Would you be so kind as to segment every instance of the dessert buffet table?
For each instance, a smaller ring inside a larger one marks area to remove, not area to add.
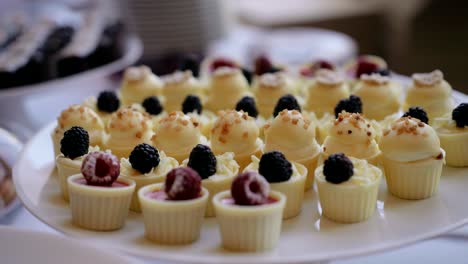
[[[464,227],[436,238],[418,243],[407,247],[387,252],[345,260],[332,261],[331,263],[342,264],[389,263],[439,263],[444,259],[450,263],[466,263],[468,256],[466,249],[468,245],[468,225]],[[0,225],[10,225],[16,227],[60,234],[60,233],[41,222],[32,215],[25,209],[25,208],[20,207],[9,215],[0,220]],[[143,260],[143,262],[154,263],[168,263],[166,262]]]

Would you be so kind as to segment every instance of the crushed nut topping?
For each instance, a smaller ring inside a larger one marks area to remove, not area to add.
[[[135,82],[143,80],[147,76],[151,74],[151,70],[149,67],[142,65],[143,66],[135,67],[130,67],[125,70],[124,75],[124,79],[129,81],[133,81]]]
[[[333,86],[342,84],[344,80],[343,76],[338,72],[327,69],[319,69],[316,73],[316,81],[320,84]]]
[[[379,74],[375,73],[371,73],[370,75],[368,74],[362,74],[360,78],[360,80],[361,80],[367,84],[372,85],[382,85],[387,84],[390,80],[391,79],[387,76],[383,76]]]
[[[437,84],[441,82],[444,78],[443,73],[439,70],[435,70],[429,73],[416,73],[412,75],[412,78],[415,84],[419,86],[432,86]]]

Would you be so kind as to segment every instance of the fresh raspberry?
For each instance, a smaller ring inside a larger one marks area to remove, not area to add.
[[[218,58],[214,60],[213,60],[210,66],[210,71],[213,72],[217,69],[221,67],[225,67],[238,68],[238,65],[233,61],[229,59],[225,58]]]
[[[103,152],[92,152],[87,155],[83,161],[81,169],[82,174],[86,180],[88,185],[99,186],[111,186],[113,182],[117,179],[120,174],[120,163],[117,157],[109,153]]]
[[[325,161],[323,169],[323,173],[325,176],[326,181],[337,184],[344,182],[348,180],[352,177],[354,168],[353,164],[349,158],[342,153],[338,153],[330,155]]]
[[[193,169],[198,172],[202,179],[205,179],[215,174],[216,172],[217,160],[214,154],[208,146],[201,144],[197,144],[192,150],[190,154],[189,159],[187,166]]]
[[[249,114],[249,116],[256,118],[257,118],[258,114],[258,111],[256,106],[255,99],[252,97],[246,96],[237,102],[235,109],[237,111],[241,111],[241,110]]]
[[[265,178],[261,176],[257,173],[252,171],[248,171],[238,175],[233,181],[231,188],[231,193],[234,200],[237,205],[258,205],[265,204],[268,199],[268,196],[270,191],[270,187],[268,183]]]
[[[377,72],[375,71],[379,70],[378,65],[372,62],[367,61],[362,59],[359,59],[357,63],[355,77],[358,78],[363,74],[370,74],[373,72]]]
[[[117,111],[120,106],[120,101],[115,92],[113,91],[104,91],[99,94],[97,101],[97,106],[100,111],[111,113]]]
[[[259,163],[259,172],[268,182],[273,183],[288,181],[291,177],[293,173],[292,165],[281,152],[277,151],[273,151],[263,154]]]
[[[320,69],[325,69],[334,70],[335,68],[334,64],[331,63],[331,62],[324,60],[317,60],[317,61],[313,63],[313,64],[306,68],[301,69],[300,74],[307,77],[311,77],[315,76],[315,73]]]
[[[453,111],[452,114],[452,118],[456,123],[457,127],[464,128],[462,127],[468,126],[468,103],[462,103],[456,107]]]
[[[88,153],[89,143],[89,136],[87,131],[81,127],[75,126],[65,132],[63,137],[60,142],[61,146],[60,150],[65,157],[72,159],[82,156]]]
[[[143,143],[136,146],[131,153],[129,157],[129,160],[133,168],[144,174],[150,172],[153,168],[158,166],[160,162],[160,158],[158,150],[152,146],[145,143]]]
[[[165,191],[167,195],[170,200],[186,200],[193,199],[199,197],[201,190],[201,178],[199,174],[194,170],[188,167],[181,167],[172,169],[167,175],[165,183]]]
[[[349,113],[362,113],[362,102],[359,96],[351,95],[348,99],[344,99],[339,101],[334,110],[335,112],[335,117],[337,118],[339,114],[343,111],[345,111]]]
[[[159,99],[155,96],[152,96],[145,98],[143,102],[142,101],[142,106],[145,108],[146,112],[152,115],[159,115],[163,110],[163,108],[161,104]]]
[[[182,112],[185,114],[196,112],[199,114],[201,114],[203,108],[199,97],[194,95],[188,95],[185,99],[182,104]]]
[[[301,108],[299,104],[294,96],[290,94],[289,94],[282,96],[278,101],[273,112],[273,116],[276,117],[279,113],[285,109],[290,110],[296,110],[300,112],[301,112]]]
[[[282,70],[278,68],[273,65],[269,59],[265,56],[260,56],[256,58],[255,63],[255,69],[254,71],[256,75],[262,75],[266,73],[274,73]]]
[[[427,114],[422,107],[410,107],[408,111],[404,113],[403,117],[411,117],[416,118],[425,123],[428,124],[429,119],[428,118]]]

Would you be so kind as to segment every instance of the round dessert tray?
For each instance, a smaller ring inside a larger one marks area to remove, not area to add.
[[[468,184],[468,168],[458,168],[444,167],[438,192],[429,199],[413,201],[399,199],[389,194],[383,179],[380,187],[376,213],[371,218],[364,222],[353,224],[336,223],[322,216],[315,189],[306,193],[302,213],[297,217],[283,222],[281,237],[278,246],[273,251],[254,253],[230,252],[222,249],[216,218],[206,218],[203,225],[200,239],[193,244],[181,246],[171,246],[156,244],[145,239],[143,222],[140,214],[130,212],[125,226],[120,230],[109,232],[98,232],[82,229],[72,224],[70,208],[61,196],[54,168],[52,141],[50,135],[55,125],[53,122],[37,133],[26,146],[13,171],[14,181],[20,198],[29,211],[49,226],[70,236],[111,247],[119,251],[138,256],[182,263],[306,263],[368,254],[400,247],[447,232],[468,223],[468,203],[460,202],[468,199],[466,188]],[[456,101],[466,101],[468,96],[455,92]]]

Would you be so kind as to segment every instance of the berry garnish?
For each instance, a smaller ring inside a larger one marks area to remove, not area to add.
[[[213,72],[217,69],[221,67],[227,67],[236,68],[238,67],[236,63],[233,61],[229,59],[225,58],[220,58],[213,60],[210,67],[210,71]]]
[[[281,71],[281,69],[274,66],[269,59],[265,56],[260,56],[256,58],[255,63],[255,69],[254,71],[256,75],[262,75],[266,73],[274,73],[280,71]]]
[[[375,73],[378,74],[382,76],[390,76],[391,74],[389,70],[387,69],[378,69],[374,71],[371,73]]]
[[[300,112],[301,112],[301,108],[296,99],[293,95],[289,94],[282,96],[278,101],[275,107],[273,112],[273,116],[276,117],[277,116],[279,112],[283,111],[284,109],[291,110],[296,110]]]
[[[159,166],[160,158],[159,153],[157,149],[150,145],[145,143],[143,143],[136,146],[131,153],[129,157],[129,161],[134,169],[144,174],[150,172],[152,168]]]
[[[350,179],[354,172],[353,173],[354,166],[350,159],[342,153],[338,153],[330,155],[325,161],[323,169],[323,173],[325,176],[326,181],[337,184],[344,182]]]
[[[456,107],[453,111],[452,114],[452,118],[456,123],[457,127],[464,128],[462,127],[468,126],[468,103],[462,103]]]
[[[252,171],[248,171],[238,175],[233,181],[231,188],[231,193],[232,197],[237,205],[260,205],[266,203],[270,191],[270,187],[268,183],[265,178],[261,176],[257,173]]]
[[[109,153],[105,152],[91,152],[84,159],[82,164],[81,171],[88,185],[99,186],[111,186],[113,182],[117,179],[120,173],[120,165],[119,161],[117,157]]]
[[[188,95],[185,99],[182,104],[182,112],[185,114],[191,113],[195,111],[199,114],[201,114],[202,110],[202,105],[199,97],[197,96],[192,95]]]
[[[285,157],[282,152],[276,151],[272,151],[264,154],[262,156],[259,163],[259,173],[264,176],[267,181],[271,183],[283,182],[289,180],[293,173],[292,165]]]
[[[156,96],[151,96],[146,98],[145,98],[143,102],[142,101],[142,106],[145,108],[146,112],[152,115],[159,115],[163,110],[163,108],[159,100]]]
[[[334,110],[335,112],[335,117],[337,118],[339,114],[343,111],[345,111],[349,113],[362,113],[362,102],[359,96],[352,95],[347,99],[343,99],[339,101]]]
[[[422,107],[410,107],[408,111],[404,113],[402,117],[411,117],[416,118],[425,123],[428,124],[429,119],[428,118],[427,114]]]
[[[193,169],[198,172],[202,179],[206,179],[216,173],[217,160],[215,156],[211,150],[208,146],[201,144],[197,144],[192,150],[190,154],[189,159],[187,166]]]
[[[183,71],[190,70],[195,78],[199,76],[200,66],[200,60],[197,55],[193,54],[190,54],[184,58],[183,59],[178,68],[179,68],[180,71]]]
[[[99,94],[97,101],[97,106],[100,111],[111,113],[116,111],[120,106],[120,101],[115,92],[113,91],[104,91]]]
[[[256,118],[258,115],[258,111],[256,106],[255,99],[252,97],[246,96],[237,102],[235,109],[237,111],[241,111],[241,110],[247,113],[248,113],[249,116]]]
[[[333,70],[336,68],[335,67],[331,62],[324,60],[318,60],[308,67],[304,68],[301,69],[300,74],[304,76],[311,77],[315,76],[315,73],[320,69],[326,69]]]
[[[242,73],[250,85],[252,83],[252,79],[253,75],[251,71],[245,68],[241,68]]]
[[[84,155],[88,153],[89,143],[89,136],[87,131],[81,127],[75,126],[65,132],[63,137],[60,142],[61,146],[60,150],[63,155],[68,158],[73,159]]]
[[[201,178],[199,174],[194,170],[188,167],[181,167],[172,169],[167,175],[165,183],[165,191],[167,195],[170,200],[187,200],[197,198],[200,194],[201,190]]]
[[[370,74],[379,70],[379,68],[377,64],[372,62],[366,61],[368,60],[359,59],[357,63],[355,75],[356,78],[358,78],[363,74]]]

